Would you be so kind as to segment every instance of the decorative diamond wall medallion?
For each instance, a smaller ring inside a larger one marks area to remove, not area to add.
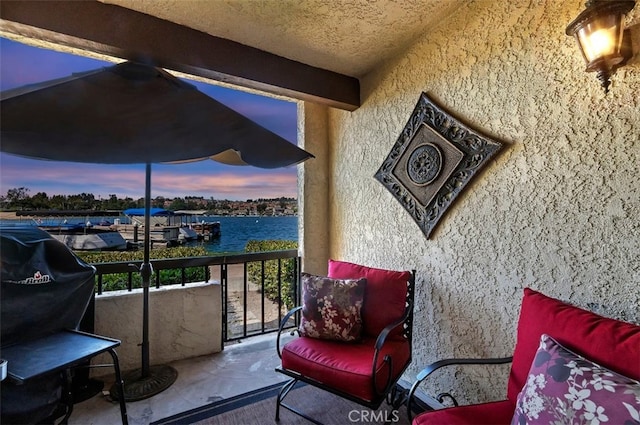
[[[375,176],[396,198],[414,219],[428,239],[442,216],[471,179],[502,147],[502,143],[486,138],[464,125],[437,106],[426,94],[422,93],[412,114],[401,134]]]

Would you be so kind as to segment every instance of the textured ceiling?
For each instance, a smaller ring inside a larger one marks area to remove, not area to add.
[[[431,27],[442,21],[463,3],[458,0],[224,0],[103,0],[103,2],[118,5],[192,28],[210,34],[317,67],[360,78],[385,59],[394,56]]]

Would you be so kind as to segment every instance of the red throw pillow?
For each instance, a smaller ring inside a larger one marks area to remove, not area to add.
[[[301,274],[303,305],[299,330],[301,335],[314,338],[351,342],[359,341],[361,337],[362,325],[361,311],[365,289],[366,279],[334,279],[303,273]]]
[[[640,418],[640,382],[623,376],[603,367],[564,347],[548,335],[543,335],[525,385],[518,397],[512,425],[527,424],[527,425],[567,423],[612,424],[632,424]]]
[[[400,319],[405,312],[408,283],[412,273],[408,271],[394,271],[369,267],[361,265],[329,259],[328,272],[329,277],[341,279],[355,279],[363,277],[367,280],[364,302],[362,313],[364,334],[375,337],[388,325]],[[402,334],[403,330],[400,326],[390,335],[397,336]]]
[[[540,343],[540,339],[543,334],[552,335],[556,341],[568,349],[581,354],[595,363],[635,380],[640,380],[640,326],[604,317],[544,295],[525,287],[518,325],[517,338],[508,388],[508,398],[514,402],[526,382],[530,367]]]

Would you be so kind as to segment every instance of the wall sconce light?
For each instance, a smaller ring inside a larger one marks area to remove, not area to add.
[[[605,91],[605,95],[609,91],[610,79],[617,69],[625,64],[631,58],[631,43],[628,31],[624,31],[623,24],[623,16],[635,7],[635,0],[588,0],[585,5],[586,9],[566,27],[566,34],[575,37],[578,42],[583,56],[587,64],[586,72],[597,72],[597,77]]]

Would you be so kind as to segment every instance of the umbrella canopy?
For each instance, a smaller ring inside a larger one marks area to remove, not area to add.
[[[149,366],[149,284],[153,270],[150,261],[151,163],[196,161],[208,158],[231,165],[249,165],[265,168],[276,168],[299,163],[313,156],[163,70],[152,66],[128,62],[113,66],[6,91],[1,93],[0,149],[4,152],[33,158],[62,161],[111,164],[144,163],[146,167],[145,182],[145,235],[144,260],[140,269],[143,283],[143,316],[142,367],[124,378],[125,395],[114,393],[119,387],[114,385],[111,395],[131,401],[147,398],[164,390],[176,380],[177,372],[169,366]]]
[[[245,164],[263,168],[276,168],[298,163],[313,156],[307,152],[201,92],[196,87],[177,78],[162,69],[131,62],[125,62],[117,65],[6,91],[1,93],[1,151],[33,158],[63,161],[113,164],[174,162],[199,160],[214,156],[217,161],[234,165]]]

